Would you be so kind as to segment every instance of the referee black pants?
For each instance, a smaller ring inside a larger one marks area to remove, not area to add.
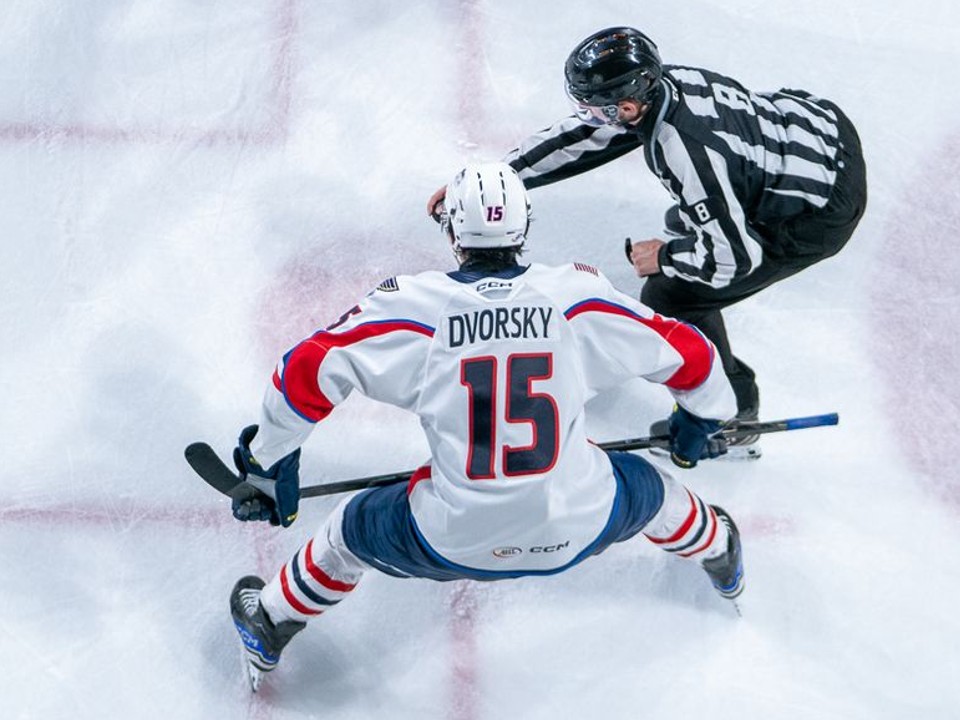
[[[697,327],[715,344],[737,399],[738,415],[745,417],[755,416],[759,409],[759,391],[753,370],[732,352],[721,312],[725,308],[755,294],[761,290],[839,252],[851,237],[865,210],[867,198],[866,172],[859,138],[851,122],[832,104],[821,101],[835,111],[839,118],[840,161],[837,180],[826,205],[821,209],[785,219],[775,224],[754,225],[754,229],[765,239],[762,263],[747,276],[734,279],[727,287],[714,288],[698,283],[659,274],[648,277],[641,291],[641,301],[659,313],[685,321]]]

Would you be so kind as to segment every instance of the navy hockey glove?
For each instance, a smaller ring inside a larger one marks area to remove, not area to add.
[[[699,417],[676,405],[669,421],[671,459],[677,466],[688,469],[696,466],[700,459],[714,458],[727,452],[726,444],[722,438],[710,437],[719,431],[724,425],[720,422]]]
[[[299,461],[301,452],[299,448],[278,461],[268,469],[263,469],[250,450],[250,445],[258,430],[257,424],[244,428],[240,435],[238,445],[234,451],[234,460],[242,480],[246,483],[233,498],[232,508],[234,517],[242,521],[268,521],[273,525],[287,527],[295,521],[298,512],[299,494]]]

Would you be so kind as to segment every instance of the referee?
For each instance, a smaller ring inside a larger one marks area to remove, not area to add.
[[[662,64],[656,45],[641,32],[628,26],[604,29],[583,40],[569,55],[565,68],[566,87],[575,114],[526,139],[505,157],[529,190],[582,173],[641,148],[647,166],[660,180],[677,203],[667,211],[664,236],[626,243],[627,254],[638,275],[646,279],[639,299],[657,312],[695,324],[716,345],[736,395],[739,420],[757,420],[760,400],[754,371],[731,351],[721,310],[838,252],[851,237],[864,211],[867,198],[865,168],[859,138],[852,123],[835,104],[800,90],[752,92],[733,79],[705,69]],[[756,436],[729,443],[732,456],[760,457]],[[427,205],[431,215],[443,192],[438,189]],[[660,433],[666,428],[661,420],[651,431]]]

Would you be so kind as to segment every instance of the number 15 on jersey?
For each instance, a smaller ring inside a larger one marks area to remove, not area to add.
[[[505,361],[490,355],[461,360],[460,379],[468,394],[469,431],[466,476],[474,481],[497,478],[496,463],[500,461],[503,476],[520,476],[544,473],[552,469],[557,460],[559,448],[559,410],[555,399],[548,393],[536,391],[534,384],[553,377],[553,353],[520,353],[509,355]],[[510,424],[528,424],[533,441],[527,446],[501,445],[498,439]]]

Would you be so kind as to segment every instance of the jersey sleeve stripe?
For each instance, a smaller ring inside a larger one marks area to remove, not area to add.
[[[683,360],[683,364],[664,384],[674,390],[683,391],[691,390],[702,384],[710,374],[714,355],[712,344],[694,327],[682,322],[655,314],[652,318],[646,318],[621,305],[597,298],[590,298],[571,306],[564,314],[568,321],[588,312],[597,312],[616,315],[631,319],[644,325],[658,334],[679,353]]]
[[[273,384],[280,390],[291,409],[308,422],[318,422],[323,419],[332,411],[334,404],[322,392],[319,385],[320,367],[330,350],[348,347],[372,338],[380,337],[395,332],[411,332],[432,338],[435,332],[435,328],[410,320],[387,320],[364,323],[348,330],[335,333],[322,330],[300,343],[284,356],[282,366],[274,375]]]

